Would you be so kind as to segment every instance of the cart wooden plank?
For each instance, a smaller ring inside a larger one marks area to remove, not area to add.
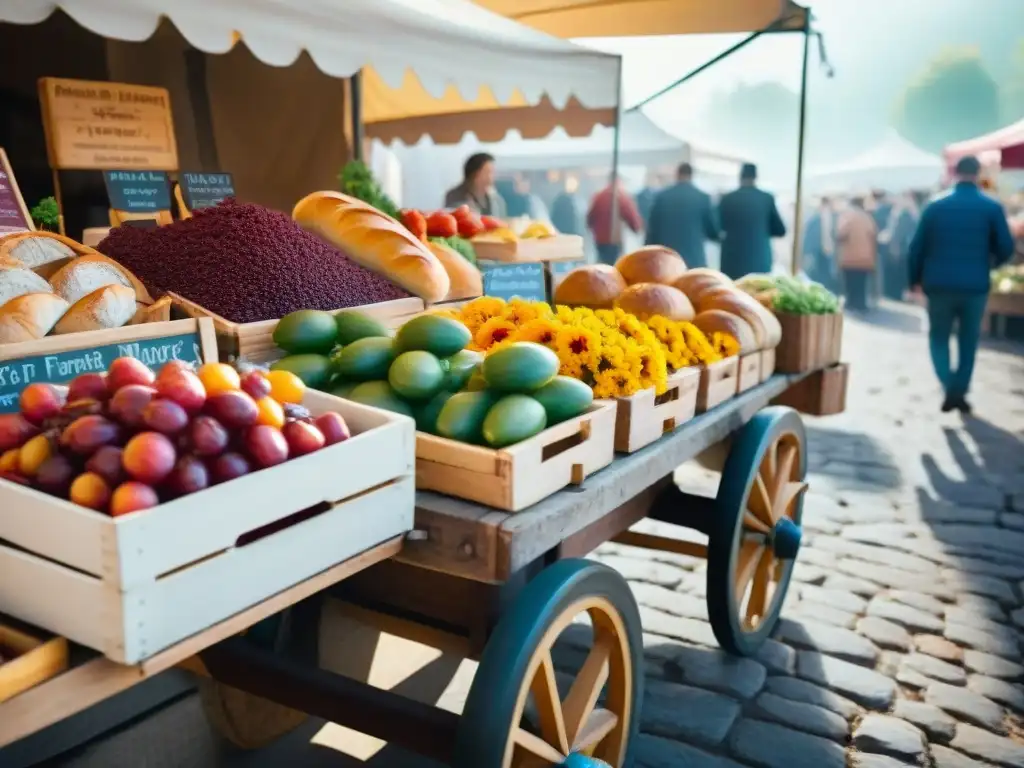
[[[430,492],[417,492],[417,529],[428,532],[424,540],[407,542],[398,559],[409,564],[429,568],[463,578],[494,583],[504,582],[525,566],[644,493],[684,463],[735,432],[764,407],[806,374],[778,375],[698,417],[640,451],[619,457],[609,466],[588,478],[581,486],[567,488],[518,513],[507,513],[470,502]]]

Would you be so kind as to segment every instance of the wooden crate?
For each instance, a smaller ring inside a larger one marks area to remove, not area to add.
[[[661,395],[656,396],[653,389],[645,389],[629,397],[617,398],[615,437],[615,451],[622,453],[632,453],[654,442],[691,419],[695,415],[701,371],[695,367],[680,369],[669,376],[667,390]]]
[[[304,403],[315,413],[335,410],[346,419],[354,437],[311,454],[143,511],[114,518],[0,479],[0,611],[100,651],[116,663],[133,664],[413,527],[415,435],[412,419],[310,391]]]
[[[776,351],[776,370],[783,373],[797,373],[810,371],[838,363],[841,355],[843,320],[842,314],[815,315],[793,315],[785,313],[776,313],[782,327],[782,339]]]
[[[849,364],[841,363],[818,371],[796,383],[773,401],[777,404],[786,405],[806,414],[816,416],[834,415],[845,411],[849,371]]]
[[[163,322],[150,322],[117,328],[55,336],[27,342],[0,344],[0,413],[17,410],[18,395],[26,385],[37,382],[60,384],[66,383],[81,373],[106,371],[113,359],[124,356],[136,357],[155,370],[171,359],[178,359],[195,364],[218,361],[213,321],[205,318]]]
[[[761,374],[762,356],[760,351],[745,355],[740,357],[738,363],[737,388],[738,394],[750,390],[761,382]]]
[[[276,319],[250,323],[235,323],[217,315],[174,293],[168,293],[175,310],[183,315],[196,318],[205,317],[213,321],[216,331],[216,337],[221,360],[240,359],[255,363],[265,363],[280,359],[285,353],[274,343],[272,335],[277,323]],[[336,310],[335,313],[348,310],[355,310],[375,318],[389,328],[397,327],[413,316],[423,312],[425,306],[421,298],[412,297],[362,306]]]
[[[46,640],[39,639],[14,628],[0,624],[0,657],[4,657],[0,664],[0,703],[8,700],[33,687],[54,677],[68,668],[68,647],[67,640],[59,637]]]
[[[761,367],[760,378],[761,382],[767,381],[774,374],[776,367],[776,353],[774,348],[761,350]]]
[[[483,240],[474,240],[473,245],[477,258],[481,260],[508,262],[531,262],[577,260],[585,260],[584,240],[582,236],[559,234],[549,238],[523,239],[516,242],[494,242]]]
[[[580,485],[586,477],[611,463],[614,457],[615,421],[615,401],[596,401],[584,414],[556,425],[525,441],[498,450],[458,442],[423,433],[416,433],[416,484],[419,489],[436,491],[511,512],[519,511],[571,484]]]
[[[702,366],[697,399],[697,413],[702,413],[734,397],[738,391],[739,357],[733,356],[709,365]]]

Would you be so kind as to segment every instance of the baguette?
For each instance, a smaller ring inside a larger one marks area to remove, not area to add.
[[[387,215],[367,204],[337,192],[325,191],[311,194],[299,201],[293,210],[293,219],[304,228],[317,234],[352,258],[358,264],[384,276],[399,286],[429,303],[440,301],[449,293],[451,283],[447,272],[435,255],[405,227]]]
[[[0,307],[4,306],[9,301],[20,296],[31,293],[44,293],[52,291],[45,279],[31,270],[11,260],[0,262]]]
[[[428,247],[434,255],[438,259],[449,276],[450,288],[445,300],[449,301],[480,297],[483,293],[483,284],[482,275],[478,269],[453,249],[442,243],[429,242]]]
[[[72,305],[56,324],[52,331],[56,335],[105,329],[118,328],[130,322],[136,312],[136,299],[134,289],[123,285],[107,285],[85,296]]]
[[[143,303],[152,303],[152,298],[139,280],[120,264],[100,254],[82,256],[71,261],[56,272],[49,281],[53,291],[72,304],[96,290],[109,285],[120,285],[131,289],[135,292],[136,300]]]
[[[36,340],[46,336],[69,308],[69,304],[62,298],[52,293],[39,292],[20,296],[6,303],[0,310],[0,343],[11,343]]]

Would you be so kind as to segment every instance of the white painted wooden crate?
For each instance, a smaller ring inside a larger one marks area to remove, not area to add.
[[[114,518],[0,479],[0,611],[100,651],[113,661],[129,664],[139,662],[167,647],[412,528],[415,499],[415,427],[412,419],[312,391],[304,402],[313,412],[336,411],[344,417],[354,435],[350,439],[310,454],[148,510]],[[275,531],[239,546],[240,538],[275,524]],[[312,516],[295,514],[323,504],[327,510]]]

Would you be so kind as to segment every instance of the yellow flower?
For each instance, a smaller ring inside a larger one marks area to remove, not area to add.
[[[638,382],[632,377],[628,371],[613,368],[602,372],[595,375],[594,392],[596,398],[605,399],[629,396],[639,390]]]
[[[574,322],[576,318],[572,308],[562,305],[557,305],[555,311],[556,318],[561,322],[570,324]]]
[[[532,302],[528,302],[514,297],[505,307],[502,314],[503,317],[518,327],[524,324],[540,317],[540,311]]]
[[[526,341],[538,343],[557,351],[556,339],[560,324],[556,321],[539,317],[520,326],[514,335],[515,341]]]
[[[566,325],[558,329],[556,336],[556,347],[560,360],[571,367],[574,363],[578,363],[581,367],[585,367],[597,360],[601,350],[601,344],[599,336],[586,328]]]
[[[474,335],[488,320],[501,315],[505,307],[505,302],[499,298],[485,296],[473,300],[462,306],[461,320]]]
[[[716,362],[722,359],[722,355],[700,329],[691,323],[681,322],[679,326],[688,347],[695,355],[699,363],[708,364]]]
[[[719,332],[714,332],[711,339],[711,343],[714,348],[724,358],[735,356],[739,353],[739,345],[736,339],[727,333]]]
[[[510,339],[516,328],[513,324],[501,317],[493,317],[480,326],[473,339],[478,348],[485,351],[493,351],[496,345],[502,344]]]

